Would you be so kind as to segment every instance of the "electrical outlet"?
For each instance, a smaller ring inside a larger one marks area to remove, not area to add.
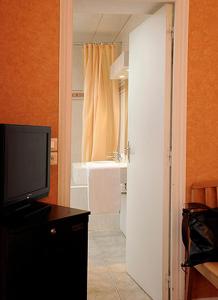
[[[51,152],[50,163],[52,165],[57,165],[58,157],[57,152]]]

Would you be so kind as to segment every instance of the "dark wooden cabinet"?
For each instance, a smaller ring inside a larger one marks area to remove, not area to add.
[[[51,300],[55,299],[64,300],[87,300],[87,255],[88,233],[88,218],[89,212],[53,205],[51,205],[51,211],[42,217],[36,214],[29,218],[17,221],[10,220],[10,222],[4,221],[0,221],[0,300]]]

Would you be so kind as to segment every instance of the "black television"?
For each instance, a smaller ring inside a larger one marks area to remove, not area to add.
[[[50,145],[51,131],[50,127],[44,126],[20,125],[4,124],[0,124],[0,210],[10,207],[16,208],[37,199],[45,197],[49,194],[50,186]]]

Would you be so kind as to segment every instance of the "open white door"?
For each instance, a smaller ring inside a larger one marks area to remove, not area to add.
[[[128,168],[127,219],[127,271],[152,299],[157,300],[168,299],[168,289],[169,263],[170,257],[169,252],[170,228],[170,170],[169,155],[170,151],[171,97],[172,42],[172,30],[173,8],[171,4],[165,5],[130,34],[129,60],[129,124],[130,162]]]

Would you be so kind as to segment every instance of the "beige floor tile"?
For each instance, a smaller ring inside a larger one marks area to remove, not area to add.
[[[109,273],[105,270],[94,269],[94,270],[89,272],[88,281],[88,299],[91,300],[108,300],[112,299],[116,300],[120,300],[119,296],[115,287],[113,283],[113,281]]]
[[[127,290],[129,289],[123,290],[118,290],[120,298],[120,300],[150,300],[152,299],[148,296],[142,291],[136,288],[133,290]]]
[[[113,272],[118,273],[122,273],[128,271],[126,270],[126,266],[125,262],[123,263],[120,262],[118,263],[108,265],[108,267],[109,271],[113,273]]]
[[[126,243],[125,238],[121,232],[116,232],[92,231],[89,235],[89,252],[88,275],[88,300],[151,300],[144,292],[126,272],[125,253],[125,245]]]
[[[117,290],[112,290],[109,292],[98,291],[94,292],[89,292],[88,296],[88,300],[120,300],[120,298],[116,291]],[[134,300],[136,300],[135,298]]]

